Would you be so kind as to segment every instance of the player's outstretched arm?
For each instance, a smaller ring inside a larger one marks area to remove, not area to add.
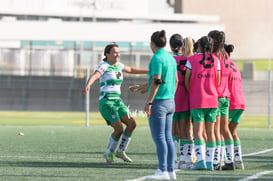
[[[86,94],[89,90],[92,85],[101,75],[101,73],[97,71],[95,71],[90,77],[87,82],[87,83],[82,92],[84,93],[82,94]]]
[[[134,67],[126,66],[125,65],[124,70],[126,73],[135,74],[147,74],[148,72],[148,70],[146,69]]]
[[[148,84],[149,86],[148,82],[140,85],[135,85],[129,86],[129,90],[132,92],[136,92],[139,91],[143,94],[148,92]]]

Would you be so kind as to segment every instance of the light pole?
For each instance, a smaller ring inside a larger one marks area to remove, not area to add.
[[[90,5],[93,9],[92,21],[94,22],[96,21],[95,12],[97,7],[96,6],[96,0],[80,0],[82,1],[78,1],[74,4],[80,8],[80,13],[79,20],[81,24],[84,20],[83,15],[83,9],[86,7],[90,7]],[[89,127],[89,119],[90,101],[90,94],[91,93],[87,92],[85,98],[85,126],[88,127]],[[79,63],[78,61],[79,67],[83,56],[83,50],[84,46],[83,41],[80,41],[80,46],[79,59]],[[95,42],[92,42],[92,60],[91,65],[94,61],[95,47]],[[86,83],[89,77],[90,73],[90,68],[87,68],[86,72],[86,76],[85,83]]]

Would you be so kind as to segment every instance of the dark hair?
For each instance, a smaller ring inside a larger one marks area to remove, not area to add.
[[[108,53],[110,53],[111,49],[114,47],[120,47],[114,42],[113,42],[109,44],[105,47],[104,52],[104,54],[105,58],[104,56],[103,61],[107,61],[106,53],[107,54]]]
[[[230,53],[233,52],[234,48],[234,45],[232,44],[224,44],[224,48],[225,50],[228,54],[230,57]]]
[[[208,33],[208,36],[213,39],[213,45],[212,52],[217,53],[218,58],[224,51],[225,35],[226,34],[222,31],[214,30]]]
[[[207,66],[205,65],[206,53],[210,53],[212,65],[214,62],[214,60],[212,54],[212,40],[211,38],[207,36],[204,36],[202,37],[198,40],[200,48],[201,48],[201,53],[203,53],[203,57],[201,61],[200,62],[202,65]]]
[[[195,42],[194,45],[194,50],[192,51],[197,52],[199,41],[199,40]]]
[[[159,31],[157,31],[152,34],[151,39],[151,40],[156,46],[161,48],[166,46],[166,40],[167,42],[166,37],[166,32],[163,30]]]
[[[183,39],[181,35],[179,34],[173,34],[171,37],[169,42],[172,50],[173,52],[177,53],[181,47],[182,47],[184,43],[183,44]]]

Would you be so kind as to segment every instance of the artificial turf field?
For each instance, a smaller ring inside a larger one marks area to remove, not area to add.
[[[1,139],[0,146],[0,180],[18,180],[22,181],[27,180],[31,180],[35,181],[44,180],[72,181],[79,180],[98,180],[102,181],[143,180],[143,177],[154,173],[157,165],[157,159],[154,145],[151,138],[149,128],[145,117],[137,117],[138,126],[133,136],[132,141],[127,150],[128,155],[135,161],[131,164],[125,163],[121,160],[115,158],[115,163],[111,164],[106,164],[102,156],[107,145],[109,136],[112,132],[112,128],[105,125],[99,114],[95,113],[90,115],[90,127],[86,128],[84,125],[84,113],[34,112],[0,112],[0,135]],[[273,130],[265,128],[266,122],[264,118],[259,119],[254,116],[249,116],[250,121],[243,120],[238,132],[241,139],[244,158],[245,170],[225,171],[177,171],[177,180],[196,180],[200,181],[219,180],[238,180],[242,179],[249,180],[273,180]],[[25,136],[19,136],[18,132],[23,132]],[[257,121],[260,128],[255,127]],[[252,121],[251,117],[255,117]]]

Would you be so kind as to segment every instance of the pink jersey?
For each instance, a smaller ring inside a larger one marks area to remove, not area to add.
[[[240,71],[237,65],[231,60],[230,59],[230,64],[231,72],[230,70],[229,80],[228,84],[229,90],[231,94],[229,99],[230,103],[229,109],[232,110],[237,109],[241,109],[245,110],[245,100],[242,85],[242,80]]]
[[[188,58],[188,60],[191,65],[192,70],[191,72],[191,76],[189,88],[190,100],[190,109],[211,108],[218,108],[217,84],[217,71],[218,59],[215,55],[214,57],[213,55],[214,63],[212,63],[210,54],[206,54],[205,66],[200,63],[200,62],[203,58],[203,54],[197,54]]]
[[[175,55],[174,58],[176,59],[177,67],[178,80],[179,80],[177,88],[175,95],[175,112],[180,112],[189,111],[189,95],[186,89],[184,84],[186,68],[185,65],[187,61],[187,57],[183,55],[179,56],[180,55]]]
[[[224,58],[224,56],[221,56],[220,59],[220,69],[221,73],[220,80],[221,78],[220,82],[220,86],[219,84],[217,91],[218,89],[218,97],[229,97],[230,95],[230,93],[228,87],[228,81],[230,70],[230,59],[227,53]]]

